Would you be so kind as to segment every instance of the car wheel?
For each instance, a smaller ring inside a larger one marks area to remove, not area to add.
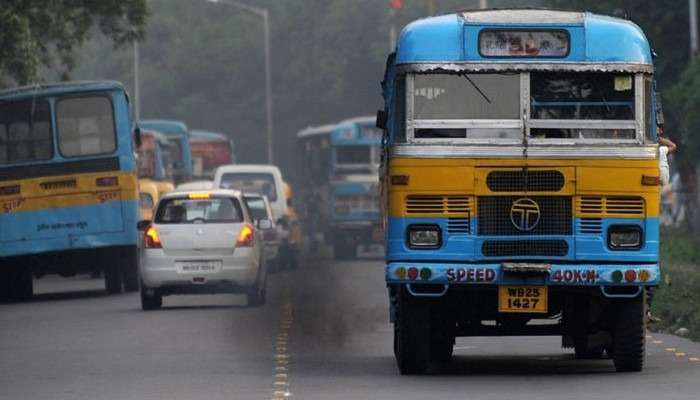
[[[264,305],[266,302],[266,295],[267,277],[267,273],[262,279],[260,283],[260,278],[253,288],[251,288],[247,294],[247,305],[250,307],[255,307]]]
[[[122,274],[122,279],[125,292],[135,292],[139,290],[139,284],[138,267],[139,261],[138,252],[136,247],[130,247],[125,249],[123,253],[124,256],[121,270]]]
[[[153,293],[149,295],[148,293],[148,289],[142,285],[141,286],[140,293],[142,309],[144,311],[160,309],[162,305],[162,296],[157,290],[153,289]]]
[[[646,298],[644,293],[634,299],[619,300],[612,304],[614,317],[613,340],[613,352],[612,356],[616,370],[619,372],[637,372],[642,370],[644,361],[645,351],[646,311],[645,309]]]

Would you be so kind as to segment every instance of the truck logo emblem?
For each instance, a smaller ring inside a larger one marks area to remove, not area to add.
[[[529,198],[521,198],[514,201],[510,210],[510,218],[514,227],[520,231],[525,231],[525,232],[533,230],[539,222],[541,214],[540,212],[539,205],[533,200]]]

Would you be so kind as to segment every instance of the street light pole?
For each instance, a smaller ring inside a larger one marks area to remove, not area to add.
[[[273,121],[273,109],[272,94],[271,71],[271,56],[270,43],[269,20],[269,10],[252,6],[233,0],[206,0],[212,3],[222,4],[234,7],[261,17],[263,21],[264,37],[265,79],[266,137],[267,145],[267,157],[268,163],[273,164],[274,162]]]

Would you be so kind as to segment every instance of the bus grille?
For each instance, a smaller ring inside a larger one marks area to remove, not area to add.
[[[532,171],[526,170],[504,171],[496,171],[490,172],[487,176],[486,182],[489,189],[494,192],[505,192],[544,191],[554,192],[559,191],[563,188],[565,181],[564,175],[560,172],[555,170],[538,170]]]
[[[640,197],[627,197],[617,196],[613,197],[595,196],[584,196],[577,199],[577,210],[580,215],[601,215],[605,216],[615,214],[619,215],[644,217],[645,213],[645,208],[644,199]]]
[[[460,235],[458,234],[467,235],[471,233],[470,218],[448,218],[448,233],[452,235]]]
[[[539,257],[548,257],[552,256],[559,257],[563,257],[567,255],[568,251],[568,243],[563,240],[513,240],[509,241],[501,240],[489,240],[482,243],[482,254],[487,257],[516,257],[520,256]]]
[[[539,222],[530,230],[521,230],[516,227],[511,219],[511,209],[514,202],[523,197],[501,196],[487,196],[478,198],[478,217],[477,230],[479,235],[493,235],[497,236],[514,235],[572,235],[572,210],[570,197],[553,196],[527,197],[538,204],[540,213]]]
[[[471,211],[471,197],[462,195],[407,195],[405,206],[407,214],[448,214],[446,215],[457,214],[468,215]]]

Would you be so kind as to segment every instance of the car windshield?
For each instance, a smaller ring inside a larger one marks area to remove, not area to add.
[[[237,173],[224,173],[221,179],[220,187],[226,189],[232,189],[247,193],[253,193],[266,196],[271,201],[276,201],[277,197],[276,186],[274,180],[274,176],[270,173]]]
[[[174,224],[201,223],[232,223],[243,222],[243,215],[237,200],[226,197],[213,197],[204,199],[176,198],[165,199],[159,204],[155,219],[155,223]]]

